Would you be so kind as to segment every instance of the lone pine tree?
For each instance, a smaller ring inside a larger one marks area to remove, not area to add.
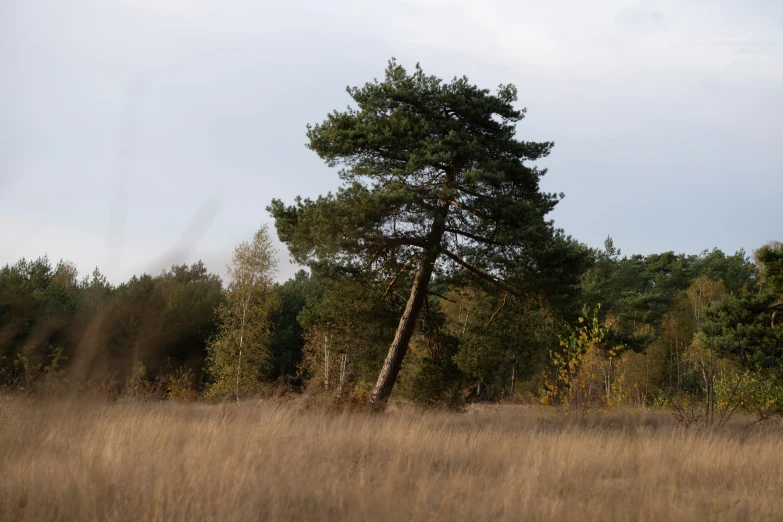
[[[541,192],[538,181],[546,171],[524,163],[548,156],[553,142],[528,142],[515,139],[516,125],[526,113],[513,107],[518,92],[513,85],[500,85],[495,94],[473,85],[463,76],[448,83],[424,73],[418,64],[411,75],[392,58],[383,79],[347,89],[356,106],[329,114],[323,123],[308,127],[309,146],[331,167],[340,166],[339,176],[343,182],[336,194],[329,193],[314,200],[297,198],[293,206],[274,199],[268,209],[274,217],[279,236],[297,262],[321,261],[360,263],[371,271],[390,266],[402,267],[401,272],[412,271],[412,278],[398,278],[410,282],[410,294],[372,395],[373,404],[383,404],[391,393],[435,271],[462,270],[513,293],[504,279],[510,268],[535,264],[535,256],[556,234],[546,216],[562,196]]]

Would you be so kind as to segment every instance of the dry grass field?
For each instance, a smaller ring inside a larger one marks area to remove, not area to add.
[[[220,405],[161,403],[113,404],[75,400],[30,405],[18,400],[6,404],[0,424],[0,521],[47,521],[342,520],[355,521],[484,520],[718,521],[783,520],[783,431],[777,427],[707,433],[681,430],[668,415],[619,414],[596,416],[581,422],[550,416],[535,408],[507,406],[474,408],[462,413],[428,412],[398,407],[381,414],[308,411],[296,402]]]

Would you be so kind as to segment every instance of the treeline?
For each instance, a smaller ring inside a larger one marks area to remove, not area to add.
[[[67,370],[68,376],[74,380],[107,379],[126,379],[139,362],[144,363],[153,377],[170,367],[186,365],[199,373],[204,366],[206,343],[215,335],[217,324],[216,309],[224,299],[221,278],[209,273],[202,263],[176,266],[156,276],[141,275],[117,286],[110,284],[98,269],[81,279],[72,265],[62,262],[53,266],[47,257],[32,261],[24,260],[0,269],[0,354],[2,378],[6,385],[29,386],[46,371]]]
[[[783,399],[757,383],[762,378],[776,380],[783,365],[783,330],[775,315],[783,306],[783,247],[774,243],[758,249],[756,262],[741,251],[729,256],[718,250],[695,255],[662,254],[622,256],[609,239],[604,250],[596,251],[572,242],[571,266],[582,267],[564,281],[549,284],[536,299],[516,297],[480,280],[453,277],[434,280],[400,377],[398,393],[411,400],[432,404],[457,404],[466,400],[576,400],[578,382],[592,387],[594,404],[626,402],[641,406],[662,405],[685,395],[702,396],[713,387],[743,386],[749,407],[763,389],[774,402]],[[370,279],[364,271],[314,265],[311,275],[302,270],[290,280],[261,289],[255,307],[264,311],[266,324],[255,336],[247,333],[245,353],[250,355],[239,387],[234,386],[237,354],[230,355],[222,370],[209,363],[223,324],[238,332],[226,309],[237,286],[225,285],[201,263],[175,266],[156,276],[143,275],[113,287],[97,269],[82,279],[68,263],[53,264],[46,258],[23,260],[0,269],[0,337],[2,385],[29,389],[53,373],[77,386],[92,381],[113,381],[121,390],[137,384],[139,366],[144,367],[144,378],[153,383],[184,370],[190,376],[183,386],[206,393],[222,375],[229,384],[213,397],[242,396],[277,386],[366,399],[380,370],[406,301],[383,278]],[[601,338],[588,331],[587,342],[575,347],[573,333],[590,326],[597,305]],[[572,381],[558,380],[558,352],[571,358]],[[593,381],[577,374],[592,364]],[[748,386],[760,386],[754,396]]]

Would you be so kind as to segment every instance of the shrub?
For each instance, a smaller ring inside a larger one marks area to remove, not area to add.
[[[194,380],[194,375],[192,371],[184,367],[179,367],[169,378],[166,386],[167,394],[169,399],[181,402],[191,402],[196,400],[198,396],[197,392],[193,388],[192,384]]]

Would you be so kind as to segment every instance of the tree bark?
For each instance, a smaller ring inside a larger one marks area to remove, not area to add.
[[[339,382],[336,395],[338,399],[341,398],[342,393],[345,380],[345,377],[347,369],[347,360],[348,356],[346,352],[341,355],[341,369],[340,373]]]
[[[324,350],[324,386],[327,391],[329,388],[329,363],[330,355],[328,341],[328,335],[325,335]]]
[[[440,254],[440,243],[444,233],[448,206],[442,202],[440,212],[435,216],[422,259],[415,275],[408,300],[378,379],[372,395],[371,401],[373,405],[380,406],[386,403],[391,393],[415,328],[416,321],[422,309],[436,260]]]
[[[240,337],[239,347],[238,362],[235,393],[236,395],[236,401],[239,402],[239,390],[243,351],[244,329],[246,322],[247,316],[247,312],[249,305],[249,296],[243,304],[243,313],[241,322]]]
[[[415,326],[416,321],[422,308],[437,255],[433,252],[427,252],[416,272],[410,295],[385,361],[378,378],[372,397],[372,403],[376,405],[383,405],[390,395],[409,345]]]

